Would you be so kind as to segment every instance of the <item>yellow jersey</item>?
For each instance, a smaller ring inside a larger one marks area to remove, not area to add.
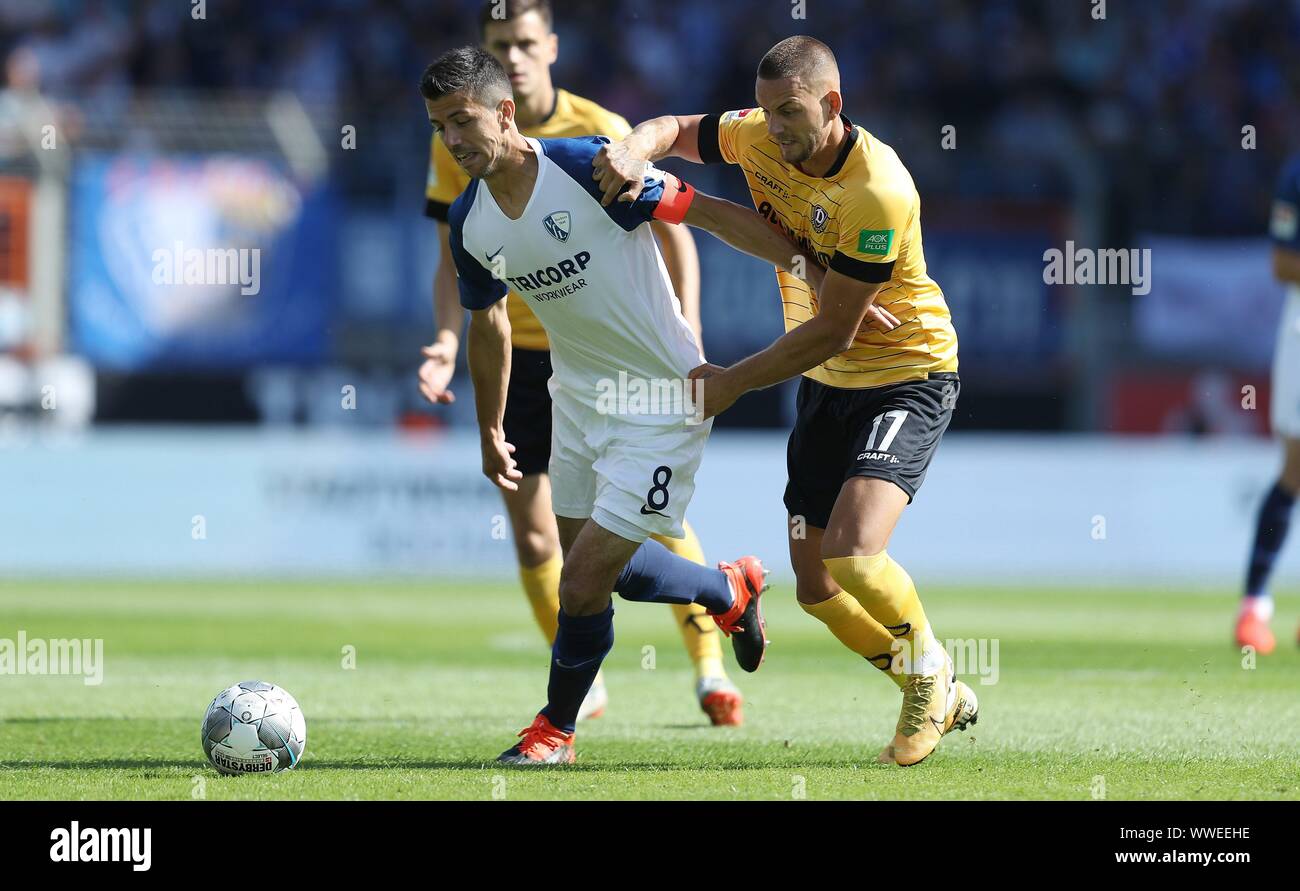
[[[557,88],[555,105],[550,114],[536,126],[521,130],[523,135],[536,138],[564,138],[588,135],[603,135],[622,140],[632,129],[624,118],[591,101]],[[449,207],[468,185],[470,178],[455,162],[436,133],[432,139],[426,194],[426,214],[441,221],[446,222]],[[542,326],[524,300],[511,290],[507,298],[507,310],[512,332],[512,345],[521,349],[549,350],[549,342]]]
[[[957,337],[942,291],[928,275],[922,245],[919,196],[911,177],[893,149],[844,117],[847,138],[836,161],[823,177],[808,176],[782,159],[778,143],[768,134],[765,111],[758,108],[705,116],[699,130],[699,149],[703,161],[722,161],[742,167],[757,211],[786,231],[805,251],[810,251],[822,265],[864,282],[884,284],[874,302],[897,317],[901,325],[888,333],[862,325],[849,349],[803,374],[832,387],[858,389],[926,378],[930,372],[952,372],[957,370]],[[776,270],[787,332],[817,314],[817,295],[801,278]]]

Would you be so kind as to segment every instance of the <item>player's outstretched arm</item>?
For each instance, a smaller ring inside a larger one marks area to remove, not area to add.
[[[686,224],[710,232],[737,250],[765,261],[808,282],[814,289],[819,290],[826,271],[787,236],[768,223],[755,212],[732,202],[702,193],[696,190],[683,219]]]
[[[506,394],[510,373],[510,325],[504,300],[498,300],[486,308],[472,311],[467,341],[469,370],[474,385],[476,412],[480,433],[484,474],[497,486],[515,492],[522,475],[516,468],[512,456],[515,447],[505,441],[503,422]]]
[[[701,114],[688,116],[662,116],[641,123],[625,138],[602,147],[593,158],[593,179],[598,180],[603,196],[601,202],[606,207],[616,198],[623,203],[635,201],[644,187],[643,179],[647,163],[671,156],[678,157],[697,163],[702,163],[698,145],[699,123],[705,116]]]
[[[832,270],[826,273],[823,285],[819,292],[818,314],[788,332],[765,349],[725,369],[707,365],[694,370],[690,377],[707,379],[704,385],[703,413],[705,418],[714,416],[727,408],[746,392],[768,387],[804,372],[850,348],[882,284],[866,283]]]
[[[454,373],[461,332],[464,326],[464,311],[459,301],[456,271],[450,249],[450,226],[439,220],[436,224],[440,249],[439,260],[433,283],[436,334],[433,343],[422,348],[423,361],[418,372],[421,393],[432,404],[448,404],[455,401],[455,394],[448,388]]]

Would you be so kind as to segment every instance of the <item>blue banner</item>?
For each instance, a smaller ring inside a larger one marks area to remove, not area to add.
[[[73,172],[69,305],[72,348],[102,368],[121,370],[235,369],[259,363],[314,363],[327,357],[336,298],[336,211],[332,194],[324,182],[307,184],[296,181],[282,163],[258,157],[229,155],[173,157],[122,154],[84,157]]]

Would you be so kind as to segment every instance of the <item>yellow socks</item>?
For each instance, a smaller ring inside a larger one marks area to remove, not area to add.
[[[554,642],[558,626],[559,596],[559,587],[563,558],[557,553],[551,558],[535,567],[519,567],[521,581],[538,625],[549,643]]]
[[[716,625],[703,607],[696,604],[672,604],[671,609],[689,656],[695,668],[697,678],[727,676],[723,665],[720,638]],[[697,536],[688,524],[684,523],[685,538],[675,539],[662,536],[653,537],[673,553],[701,565],[705,564],[703,550]]]
[[[869,615],[855,598],[842,591],[833,597],[816,604],[799,603],[805,612],[822,622],[840,642],[881,670],[895,683],[901,687],[906,679],[903,674],[890,671],[894,655],[893,647],[894,639],[893,635]]]
[[[884,551],[874,555],[830,558],[823,561],[832,578],[861,604],[865,611],[897,639],[904,642],[899,653],[899,667],[903,674],[931,674],[942,670],[944,663],[943,650],[935,639],[910,576]]]
[[[706,562],[700,541],[688,523],[683,521],[684,537],[679,539],[658,535],[651,536],[666,547],[672,553],[703,566]]]

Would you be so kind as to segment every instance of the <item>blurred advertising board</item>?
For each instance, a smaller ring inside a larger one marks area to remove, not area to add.
[[[123,371],[207,369],[234,369],[262,362],[309,363],[326,358],[336,293],[336,211],[334,198],[324,182],[297,182],[284,164],[260,157],[228,155],[174,157],[138,154],[90,155],[80,160],[73,173],[69,308],[72,347],[100,367]]]
[[[1167,359],[1209,360],[1221,365],[1253,369],[1267,368],[1272,357],[1284,288],[1272,278],[1271,246],[1266,239],[1208,239],[1150,236],[1141,241],[1152,253],[1151,293],[1135,298],[1135,319],[1138,341],[1145,351]]]
[[[5,176],[0,178],[0,355],[11,353],[19,357],[27,357],[32,353],[29,290],[29,236],[31,185],[25,178]],[[6,407],[15,401],[0,383],[0,408]]]
[[[1244,373],[1208,368],[1204,370],[1163,372],[1131,371],[1117,374],[1110,380],[1106,429],[1112,432],[1147,434],[1204,434],[1267,435],[1270,430],[1270,384],[1264,372]]]
[[[120,427],[59,435],[39,432],[23,440],[0,432],[0,484],[16,517],[0,540],[0,571],[14,575],[327,576],[516,577],[514,552],[501,498],[483,474],[475,433],[429,434]],[[947,436],[919,494],[890,543],[890,550],[921,583],[1031,584],[1045,578],[1082,586],[1147,581],[1218,586],[1227,597],[1240,579],[1259,500],[1276,478],[1278,451],[1265,440],[1241,437],[1149,437],[955,434]],[[752,552],[765,558],[778,580],[789,581],[787,514],[783,504],[786,434],[714,432],[705,453],[689,515],[711,560]],[[1279,584],[1295,584],[1297,563],[1284,556]],[[990,496],[990,481],[1014,480]]]

